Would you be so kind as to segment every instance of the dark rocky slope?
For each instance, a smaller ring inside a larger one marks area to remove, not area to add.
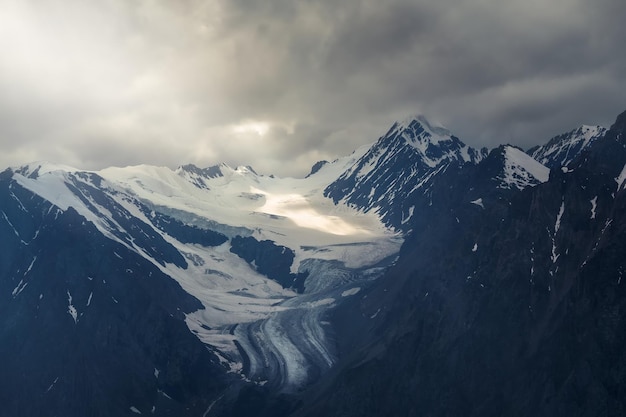
[[[9,171],[0,175],[0,202],[3,209],[0,219],[0,235],[3,239],[0,256],[0,326],[0,416],[130,416],[138,413],[160,416],[196,416],[202,414],[227,385],[229,380],[210,352],[189,330],[185,323],[185,314],[203,307],[198,301],[183,291],[177,283],[144,258],[103,235],[72,208],[62,211],[11,181]],[[166,242],[153,239],[154,253],[168,253]]]
[[[626,113],[619,116],[611,130],[573,161],[565,174],[559,167],[552,170],[549,182],[519,191],[499,189],[490,194],[485,164],[449,169],[447,175],[438,179],[440,193],[433,193],[433,207],[416,209],[412,224],[413,236],[406,242],[397,265],[365,295],[338,308],[334,316],[342,360],[333,374],[303,395],[304,404],[296,416],[361,416],[618,416],[626,414],[626,281],[622,278],[626,265],[626,191],[618,181],[626,162]],[[472,203],[480,186],[484,209]]]

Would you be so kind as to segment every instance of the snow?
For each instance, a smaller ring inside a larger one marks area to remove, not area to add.
[[[554,265],[557,261],[560,255],[560,254],[557,253],[557,248],[555,240],[555,239],[553,236],[552,241],[551,260]]]
[[[335,302],[335,299],[331,298],[324,298],[324,299],[313,301],[315,302],[310,302],[305,304],[305,306],[313,308],[315,307],[331,305]]]
[[[22,280],[21,279],[17,286],[13,289],[12,294],[13,297],[15,297],[21,293],[26,287],[28,284],[28,282],[25,282]]]
[[[434,144],[437,144],[441,141],[448,141],[452,133],[440,123],[428,118],[421,114],[416,114],[408,117],[403,120],[396,123],[396,130],[400,132],[410,128],[410,125],[415,121],[419,122],[419,123],[430,136],[429,141]]]
[[[590,219],[595,219],[596,217],[597,201],[598,197],[596,195],[591,201],[590,199],[591,207],[591,214]]]
[[[515,187],[521,189],[547,181],[549,177],[549,169],[519,149],[511,146],[506,146],[504,154],[505,158],[504,176],[500,178],[503,182],[502,187],[507,188]]]
[[[12,229],[15,235],[20,239],[23,244],[27,244],[21,238],[18,232],[14,226],[11,222],[8,217],[4,211],[0,211],[1,212],[4,219],[9,225]]]
[[[142,166],[122,168],[109,168],[98,173],[113,183],[119,184],[137,197],[154,205],[182,211],[223,224],[249,228],[280,244],[294,249],[301,245],[312,245],[346,243],[365,239],[369,241],[394,235],[383,227],[375,214],[359,212],[346,206],[337,206],[323,196],[323,190],[341,171],[349,162],[354,163],[353,158],[348,158],[348,162],[344,159],[324,165],[316,174],[304,179],[264,177],[248,172],[244,175],[232,169],[222,168],[225,177],[205,179],[211,189],[200,189],[169,169]]]
[[[474,204],[484,209],[484,206],[482,198],[479,198],[470,202],[472,204]]]
[[[351,296],[357,294],[360,290],[362,288],[358,287],[356,287],[349,290],[343,291],[341,294],[342,298],[343,297]]]
[[[618,185],[617,188],[617,192],[618,192],[624,188],[624,184],[626,180],[626,164],[625,164],[619,176],[616,178],[615,179]]]
[[[37,259],[37,256],[35,256],[31,262],[29,266],[24,274],[24,276],[30,272],[31,271],[34,264]]]
[[[320,232],[341,236],[358,234],[365,235],[370,233],[366,230],[349,223],[346,218],[344,219],[338,216],[319,213],[304,196],[300,194],[274,194],[251,187],[251,192],[265,196],[265,204],[255,210],[257,212],[280,216],[284,217],[292,221],[299,227],[322,231]]]
[[[401,219],[401,224],[406,224],[412,217],[414,213],[415,206],[411,206],[408,211],[409,211],[408,215],[405,219],[404,214],[404,212],[402,213],[403,217],[402,221]]]
[[[76,308],[72,305],[72,297],[68,289],[67,293],[68,297],[68,314],[70,314],[76,324],[78,320],[78,316]]]
[[[540,147],[532,153],[532,157],[542,163],[546,163],[551,159],[561,165],[564,173],[572,172],[567,169],[567,165],[584,149],[590,144],[606,132],[606,128],[599,126],[592,126],[584,125],[565,134],[552,139],[545,145]]]
[[[562,203],[560,207],[559,212],[557,215],[555,224],[554,229],[554,234],[556,235],[558,232],[560,228],[562,216],[563,216],[565,207],[564,202],[563,200]]]
[[[207,409],[203,414],[202,417],[207,417],[211,411],[215,404],[223,398],[224,394],[222,394],[222,395],[212,402]]]
[[[48,393],[54,386],[58,381],[59,379],[59,377],[56,377],[55,379],[47,389],[45,392],[46,393]]]

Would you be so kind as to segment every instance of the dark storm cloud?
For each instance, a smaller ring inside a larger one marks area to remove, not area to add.
[[[203,166],[220,162],[253,165],[258,171],[286,175],[305,175],[313,162],[347,154],[360,145],[372,142],[395,120],[420,111],[440,121],[472,146],[492,146],[505,141],[527,147],[580,124],[607,124],[626,107],[626,56],[620,52],[626,37],[622,0],[562,0],[555,2],[532,0],[503,2],[447,0],[435,2],[401,0],[381,1],[361,0],[334,1],[318,0],[249,2],[244,0],[159,2],[108,0],[96,7],[70,0],[4,7],[5,22],[0,16],[0,87],[5,93],[0,99],[0,142],[4,165],[23,163],[24,159],[66,158],[59,161],[87,168],[140,163],[174,166],[191,161]]]

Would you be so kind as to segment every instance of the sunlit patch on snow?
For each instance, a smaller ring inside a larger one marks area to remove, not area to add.
[[[265,204],[256,210],[258,212],[286,217],[293,221],[297,226],[316,230],[335,235],[346,236],[346,235],[369,234],[369,232],[365,230],[357,228],[338,216],[326,215],[320,213],[314,209],[304,196],[297,194],[274,194],[251,187],[252,192],[265,195]]]

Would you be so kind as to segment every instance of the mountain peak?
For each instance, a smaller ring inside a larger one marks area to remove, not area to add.
[[[467,146],[442,126],[431,122],[423,116],[417,115],[396,123],[349,168],[334,182],[324,190],[324,195],[337,202],[342,200],[365,211],[375,210],[387,224],[400,227],[407,221],[406,213],[410,212],[410,207],[404,207],[405,202],[417,193],[423,193],[422,187],[426,186],[432,178],[446,166],[452,164],[477,163],[486,156],[486,150],[479,151]]]
[[[551,169],[568,166],[582,151],[606,133],[607,129],[601,126],[594,126],[582,125],[582,126],[552,138],[544,145],[533,147],[526,152],[542,164]]]
[[[54,163],[46,161],[36,161],[18,167],[12,168],[12,171],[20,174],[25,177],[29,177],[36,178],[40,175],[48,173],[57,172],[66,172],[70,173],[79,171],[79,170],[70,166],[59,164]]]
[[[504,163],[502,175],[498,177],[501,182],[500,188],[514,188],[521,189],[541,183],[546,182],[549,177],[549,169],[537,161],[520,149],[516,147],[508,145],[503,145],[501,149]]]
[[[415,114],[417,115],[412,115],[404,119],[393,124],[386,136],[388,136],[393,132],[397,132],[401,133],[405,131],[414,132],[418,131],[425,134],[424,136],[435,140],[436,141],[443,138],[448,138],[452,136],[451,132],[441,124],[428,119],[427,117],[421,114]]]

